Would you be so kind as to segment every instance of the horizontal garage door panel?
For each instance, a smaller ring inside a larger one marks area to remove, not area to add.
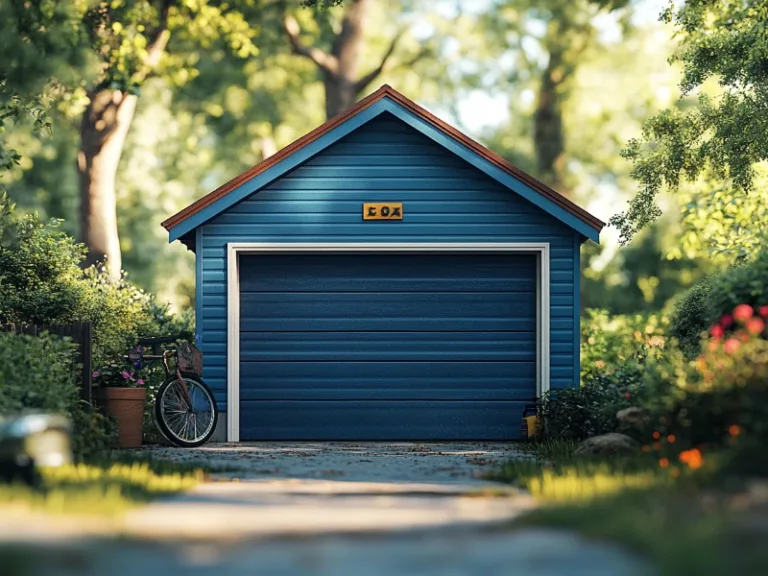
[[[241,399],[245,400],[378,399],[394,400],[403,399],[490,399],[531,400],[531,381],[535,379],[535,362],[341,362],[242,362],[240,379],[250,385],[241,391]]]
[[[444,254],[408,255],[374,254],[340,254],[332,256],[313,255],[268,255],[240,258],[248,262],[240,266],[240,288],[242,293],[257,292],[360,292],[428,292],[457,291],[487,292],[522,291],[533,292],[535,288],[535,258],[493,254],[479,256],[474,260],[469,255]],[[457,259],[461,260],[461,267],[456,266]],[[404,261],[417,263],[404,265]],[[421,275],[419,268],[428,274]]]
[[[351,331],[343,332],[241,332],[241,360],[254,362],[275,361],[305,362],[310,361],[387,361],[408,360],[441,361],[447,360],[466,361],[535,361],[535,334],[531,331],[502,332],[392,332]]]
[[[304,401],[252,402],[241,402],[241,438],[267,440],[353,440],[357,441],[416,440],[507,440],[519,437],[521,417],[526,403],[510,401],[471,402],[433,401],[391,402],[361,401],[340,402],[336,401]]]
[[[341,330],[358,330],[362,322],[369,321],[380,329],[395,329],[404,323],[411,330],[423,330],[438,323],[442,330],[456,330],[477,320],[485,324],[497,324],[499,329],[530,328],[535,316],[535,296],[533,292],[511,295],[507,292],[479,293],[449,292],[407,293],[245,293],[241,294],[241,331],[266,330],[265,324],[273,323],[275,329],[307,330],[318,329]]]

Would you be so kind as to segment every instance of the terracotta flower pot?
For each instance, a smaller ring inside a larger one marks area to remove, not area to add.
[[[117,420],[118,434],[118,445],[122,448],[136,448],[142,445],[144,411],[146,396],[146,387],[100,387],[95,389],[97,403],[105,412],[108,416],[112,416]]]

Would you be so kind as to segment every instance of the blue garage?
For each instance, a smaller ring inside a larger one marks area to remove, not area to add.
[[[544,391],[579,385],[579,248],[587,238],[597,242],[604,223],[453,128],[386,85],[351,108],[163,222],[171,241],[179,240],[196,253],[196,308],[198,345],[204,353],[204,375],[226,417],[221,440],[504,440],[518,437],[522,409]]]

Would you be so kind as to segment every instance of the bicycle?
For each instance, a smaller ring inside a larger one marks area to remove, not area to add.
[[[166,377],[157,392],[153,412],[154,423],[162,435],[169,443],[179,447],[197,447],[206,443],[214,433],[218,419],[218,408],[212,392],[200,376],[202,362],[199,350],[186,343],[176,347],[156,353],[159,344],[176,342],[175,338],[154,338],[142,340],[134,352],[123,357],[139,370],[146,361],[151,362],[161,359]],[[151,344],[155,350],[155,354],[146,354],[142,344]],[[173,370],[168,364],[173,359]]]

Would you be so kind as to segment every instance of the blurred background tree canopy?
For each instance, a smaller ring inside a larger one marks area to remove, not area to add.
[[[230,3],[212,0],[3,0],[0,6],[0,181],[20,210],[62,220],[62,229],[87,244],[90,263],[106,256],[114,276],[122,267],[137,285],[179,308],[190,306],[194,297],[193,257],[179,242],[169,246],[161,220],[286,145],[386,82],[607,221],[617,213],[600,246],[584,245],[584,304],[623,313],[654,311],[705,274],[748,255],[765,244],[768,210],[765,194],[766,106],[764,51],[765,2],[699,0],[668,5],[662,0],[247,0]]]

